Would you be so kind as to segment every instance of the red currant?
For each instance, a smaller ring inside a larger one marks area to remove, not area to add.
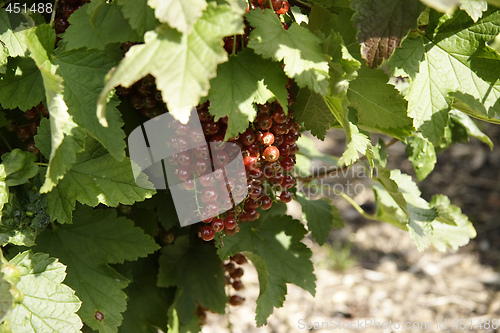
[[[264,150],[263,155],[264,159],[269,162],[273,162],[277,161],[280,156],[280,151],[274,146],[269,146]]]
[[[197,235],[205,241],[209,241],[212,240],[215,236],[215,232],[214,228],[210,225],[204,225],[200,230]]]

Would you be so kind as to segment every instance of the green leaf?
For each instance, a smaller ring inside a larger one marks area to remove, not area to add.
[[[79,49],[65,52],[58,54],[55,59],[55,63],[59,66],[59,72],[64,80],[64,99],[75,122],[80,126],[84,128],[104,146],[115,159],[122,160],[125,155],[125,133],[121,128],[123,124],[120,113],[116,108],[117,104],[117,100],[113,99],[111,103],[107,106],[108,128],[101,126],[97,117],[96,110],[96,105],[100,92],[104,85],[104,78],[107,73],[115,64],[114,60],[101,51]],[[82,72],[82,68],[86,68],[83,76]]]
[[[407,107],[406,102],[396,89],[391,85],[387,84],[389,77],[381,70],[374,70],[362,67],[358,72],[356,79],[350,82],[347,97],[352,107],[356,108],[359,122],[369,124],[373,127],[384,129],[412,128],[412,121],[406,114]]]
[[[482,16],[484,11],[485,12],[488,8],[488,2],[485,0],[459,0],[460,2],[460,9],[466,11],[473,20],[475,22],[477,22]]]
[[[288,216],[272,216],[272,210],[262,214],[260,219],[251,223],[241,224],[239,233],[224,239],[224,246],[218,250],[219,256],[223,259],[240,252],[245,252],[246,257],[250,259],[256,268],[259,276],[260,292],[257,300],[256,319],[257,325],[261,326],[265,324],[269,315],[273,312],[273,307],[282,307],[287,291],[286,283],[292,283],[308,291],[314,296],[315,292],[315,278],[312,264],[310,260],[312,253],[301,241],[307,232],[299,221],[295,220]]]
[[[251,31],[248,47],[254,49],[256,53],[261,55],[266,58],[271,58],[276,61],[283,61],[285,65],[284,70],[288,77],[294,78],[300,88],[307,87],[319,94],[326,95],[328,92],[328,77],[329,79],[327,58],[323,53],[320,46],[321,40],[306,28],[293,23],[288,30],[283,29],[281,22],[273,11],[269,9],[265,9],[263,14],[258,10],[251,11],[245,16],[251,25],[256,28]]]
[[[439,220],[432,223],[433,231],[432,230],[431,243],[435,248],[442,252],[446,251],[448,247],[454,250],[458,250],[458,247],[466,245],[470,240],[476,236],[476,232],[472,224],[466,216],[462,214],[460,208],[451,204],[449,198],[443,195],[433,195],[429,206],[439,208],[440,215],[448,214],[452,219],[456,226],[441,222]]]
[[[493,143],[489,137],[479,129],[475,122],[467,115],[457,110],[450,110],[450,121],[452,124],[452,126],[459,126],[465,129],[466,133],[470,136],[475,137],[486,144],[493,150]]]
[[[224,288],[224,283],[225,279],[221,264],[214,247],[204,243],[200,243],[190,244],[189,236],[182,236],[177,238],[174,244],[164,247],[159,260],[160,267],[158,277],[158,286],[163,287],[178,287],[176,303],[183,304],[183,306],[176,307],[180,322],[185,325],[190,321],[196,308],[196,303],[217,313],[224,313],[227,297]],[[199,278],[203,275],[203,279]]]
[[[148,5],[155,9],[155,15],[161,23],[167,23],[181,32],[187,34],[191,32],[196,22],[202,15],[208,4],[205,0],[168,0],[164,1],[156,0],[148,0]]]
[[[448,112],[452,101],[449,94],[453,92],[460,92],[469,95],[482,102],[486,111],[485,116],[491,118],[500,111],[500,105],[498,101],[500,97],[500,54],[488,51],[484,44],[500,33],[500,11],[486,13],[476,24],[464,12],[458,11],[454,16],[441,18],[440,24],[436,29],[434,35],[420,39],[425,51],[417,74],[410,84],[409,90],[405,98],[409,101],[408,108],[408,115],[412,117],[415,128],[419,129],[426,138],[434,144],[438,143],[443,136],[448,117]]]
[[[248,48],[238,53],[236,56],[230,56],[228,62],[220,65],[217,69],[217,77],[210,82],[211,88],[208,97],[210,101],[210,112],[217,118],[228,116],[228,125],[226,133],[226,138],[232,138],[245,131],[256,116],[256,108],[254,103],[263,104],[269,100],[276,98],[286,111],[288,108],[286,84],[287,79],[279,65],[279,64],[264,59],[254,53],[251,49]]]
[[[107,45],[113,43],[121,43],[129,41],[139,41],[140,37],[137,33],[131,26],[118,5],[116,1],[97,0],[84,5],[70,16],[69,20],[70,24],[63,36],[63,40],[68,50],[84,47],[91,49],[97,49],[104,50]]]
[[[201,18],[197,20],[193,31],[189,34],[182,35],[177,31],[166,27],[158,32],[150,31],[145,35],[145,44],[132,46],[124,58],[108,80],[100,96],[98,103],[98,114],[100,122],[106,127],[108,123],[105,116],[105,108],[107,95],[114,87],[120,85],[127,87],[148,74],[153,74],[156,78],[157,88],[160,90],[170,112],[176,119],[186,122],[193,107],[199,103],[201,97],[207,95],[209,88],[209,81],[216,76],[216,69],[218,64],[227,61],[228,57],[222,46],[221,38],[225,36],[242,33],[242,21],[240,16],[232,12],[228,5],[216,5],[212,1]]]
[[[147,0],[117,0],[118,5],[120,6],[124,17],[128,20],[131,27],[136,30],[141,37],[146,31],[154,30],[158,24],[158,22],[155,17],[155,13],[153,9],[149,6]]]
[[[40,190],[44,192],[50,191],[64,175],[74,162],[76,153],[83,149],[83,141],[85,133],[73,121],[71,117],[68,113],[68,109],[63,98],[63,80],[59,75],[55,74],[57,67],[51,63],[48,57],[48,53],[51,53],[55,42],[55,32],[49,25],[45,24],[21,31],[33,59],[41,72],[45,91],[45,96],[50,116],[50,122],[51,134],[49,138],[45,137],[45,141],[50,138],[51,142],[51,148],[49,166],[47,170],[45,183]]]
[[[409,159],[412,164],[418,179],[421,180],[425,179],[433,170],[437,161],[436,151],[435,151],[434,147],[430,142],[423,138],[417,137],[410,137],[407,144],[406,149],[406,153]]]
[[[6,46],[8,56],[12,57],[25,56],[26,50],[27,52],[27,47],[24,39],[22,33],[23,28],[25,29],[29,27],[26,21],[26,18],[21,14],[12,13],[8,13],[3,7],[0,11],[0,39],[2,42],[1,44]],[[10,22],[17,22],[14,25]]]
[[[374,187],[377,205],[376,217],[381,220],[392,224],[400,228],[408,230],[419,251],[422,251],[431,244],[442,252],[447,246],[455,249],[468,243],[469,239],[476,235],[472,225],[456,206],[451,205],[448,198],[442,195],[433,198],[430,203],[423,199],[420,191],[409,175],[402,174],[400,170],[392,170],[387,178],[387,168],[378,173],[383,175],[384,180],[379,179],[387,190],[379,186]]]
[[[82,303],[75,295],[75,291],[66,285],[62,283],[66,275],[65,271],[66,267],[54,258],[50,258],[48,254],[26,251],[13,258],[10,262],[18,267],[22,276],[16,287],[24,296],[22,303],[14,307],[9,317],[10,329],[14,332],[79,332],[82,327],[82,322],[76,314]]]
[[[133,280],[125,290],[128,297],[127,305],[127,309],[123,314],[123,322],[120,328],[120,332],[127,333],[149,333],[153,332],[159,328],[165,332],[168,320],[167,315],[170,305],[173,300],[174,293],[173,288],[168,289],[160,288],[156,286],[158,272],[156,255],[151,255],[146,258],[130,263]]]
[[[61,225],[54,229],[43,233],[38,237],[36,248],[62,260],[68,264],[66,283],[74,289],[77,295],[82,301],[82,307],[78,313],[86,324],[92,328],[101,332],[117,332],[117,328],[122,322],[122,313],[126,308],[126,294],[121,290],[127,286],[128,281],[106,264],[122,263],[126,260],[136,260],[158,249],[158,247],[152,238],[144,233],[141,229],[134,226],[133,222],[123,217],[117,217],[115,210],[95,209],[81,205],[75,212],[72,224]],[[100,321],[95,318],[96,310],[102,313],[104,318]]]
[[[348,125],[349,129],[346,133],[347,136],[346,141],[346,148],[343,154],[339,160],[337,165],[341,166],[344,165],[349,166],[356,162],[359,158],[359,154],[365,155],[370,153],[371,147],[370,139],[367,133],[360,130],[356,125],[349,121]]]
[[[39,104],[44,97],[44,88],[41,74],[33,60],[29,58],[13,58],[7,63],[6,72],[0,76],[0,103],[3,108],[10,109],[20,108],[21,110],[25,111]]]
[[[35,162],[37,159],[36,155],[29,152],[21,150],[17,148],[10,152],[2,155],[2,163],[5,167],[5,171],[7,175],[6,180],[6,186],[16,186],[27,182],[31,178],[38,174],[38,166]]]
[[[421,12],[424,8],[418,0],[402,0],[398,1],[388,0],[352,0],[351,5],[355,12],[352,18],[354,24],[359,31],[357,35],[358,42],[362,45],[361,52],[362,57],[366,60],[367,66],[373,68],[377,67],[382,63],[384,59],[389,59],[395,48],[399,47],[402,39],[405,37],[409,30],[417,25],[417,20]]]
[[[312,134],[322,140],[324,140],[326,135],[326,131],[332,127],[336,122],[335,116],[332,113],[325,102],[322,96],[306,88],[300,90],[296,98],[296,101],[293,106],[295,119],[300,123],[304,123],[304,128],[311,131]]]
[[[303,220],[307,222],[307,226],[313,236],[319,245],[323,245],[329,237],[329,233],[332,227],[343,226],[344,224],[339,212],[338,208],[332,205],[330,199],[324,198],[317,200],[311,200],[302,193],[300,191],[297,195],[297,201],[302,205]]]
[[[397,49],[389,60],[389,63],[391,67],[391,72],[393,76],[411,77],[413,80],[419,69],[420,63],[423,58],[425,51],[424,45],[419,38],[406,38],[402,43],[400,48]]]
[[[94,207],[100,203],[114,207],[120,203],[128,205],[151,197],[154,191],[143,188],[137,185],[132,172],[132,167],[129,158],[124,158],[121,162],[114,159],[96,140],[86,139],[85,150],[78,155],[75,163],[66,175],[52,191],[47,194],[48,204],[48,211],[54,221],[56,218],[59,223],[70,223],[72,212],[75,208],[76,201]]]
[[[50,139],[50,148],[51,146],[49,165],[45,177],[45,182],[41,189],[42,193],[50,191],[61,180],[76,161],[76,154],[84,149],[84,142],[85,134],[84,130],[78,127],[68,112],[68,108],[63,97],[63,89],[62,85],[63,81],[61,77],[52,73],[48,70],[44,69],[42,75],[44,82],[49,113],[50,113],[50,137],[45,139]],[[44,140],[43,135],[40,133],[40,140]],[[48,65],[53,68],[53,65],[49,64]]]

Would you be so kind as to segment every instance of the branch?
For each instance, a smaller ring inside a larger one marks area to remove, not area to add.
[[[351,166],[343,165],[345,166],[339,167],[334,167],[325,171],[321,170],[321,171],[308,177],[303,177],[297,176],[296,179],[305,182],[309,182],[315,179],[323,178],[327,177],[332,174],[337,173],[344,171]],[[385,143],[385,147],[389,147],[393,145],[399,141],[398,139],[394,138]],[[361,161],[365,161],[367,158],[366,154],[357,161],[355,162],[357,163]]]

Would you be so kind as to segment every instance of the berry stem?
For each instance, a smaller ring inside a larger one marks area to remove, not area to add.
[[[39,162],[35,163],[40,166],[47,167],[49,167],[49,164],[47,163]]]
[[[233,44],[232,55],[235,55],[236,53],[236,45],[237,37],[236,33],[233,37]]]

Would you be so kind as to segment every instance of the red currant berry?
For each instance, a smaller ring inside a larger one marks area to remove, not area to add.
[[[232,286],[236,291],[238,291],[242,289],[243,289],[243,284],[241,280],[237,279],[233,281]]]
[[[228,230],[234,230],[237,225],[236,220],[234,216],[231,215],[227,217],[226,218],[224,221],[225,229]]]
[[[293,159],[289,156],[285,157],[283,157],[280,163],[283,169],[284,170],[288,172],[292,170],[294,166],[295,163]]]
[[[280,200],[285,203],[289,203],[293,198],[293,194],[291,192],[287,191],[282,191],[280,195]]]
[[[252,129],[249,128],[243,133],[239,136],[239,140],[244,146],[248,146],[252,144],[256,141],[256,136]]]
[[[256,117],[255,122],[254,122],[257,129],[265,131],[270,129],[273,123],[273,121],[271,117],[266,114],[260,114],[260,115]]]
[[[271,208],[272,204],[272,199],[268,196],[262,196],[260,200],[261,200],[261,206],[260,206],[263,210],[267,210]]]
[[[245,300],[246,299],[238,295],[232,295],[229,300],[229,304],[233,306],[237,306],[243,304],[243,303]]]
[[[264,159],[269,162],[273,162],[277,161],[280,156],[280,151],[274,146],[269,146],[264,150],[263,155]]]
[[[205,174],[207,175],[203,175],[198,178],[200,182],[200,183],[203,187],[207,187],[212,186],[215,182],[215,177],[212,175],[214,174]]]
[[[238,253],[233,256],[229,259],[235,262],[239,265],[242,265],[247,263],[248,262],[245,256],[241,253]]]
[[[210,225],[204,225],[200,230],[198,234],[198,236],[204,240],[204,241],[208,241],[212,240],[215,236],[215,232],[214,228]]]
[[[287,133],[287,128],[285,124],[282,124],[274,123],[271,129],[272,132],[276,135],[282,135],[286,133]]]
[[[218,197],[218,193],[216,189],[212,187],[207,187],[205,188],[204,188],[201,194],[201,199],[204,203],[208,203],[216,201]]]
[[[275,139],[274,135],[270,132],[265,132],[267,133],[263,133],[262,137],[259,139],[264,145],[269,146],[273,144]]]
[[[274,112],[272,117],[274,122],[278,124],[284,124],[287,120],[287,116],[284,111],[282,107],[278,104],[277,104]]]
[[[295,179],[290,175],[288,174],[284,176],[283,181],[281,185],[282,185],[284,189],[289,189],[295,185]]]
[[[224,228],[224,221],[222,219],[218,218],[214,218],[211,225],[212,225],[212,228],[216,231],[214,232],[219,232],[223,230]]]
[[[256,161],[257,163],[257,158],[253,156],[247,156],[243,158],[243,162],[247,170],[251,170],[257,168]]]

